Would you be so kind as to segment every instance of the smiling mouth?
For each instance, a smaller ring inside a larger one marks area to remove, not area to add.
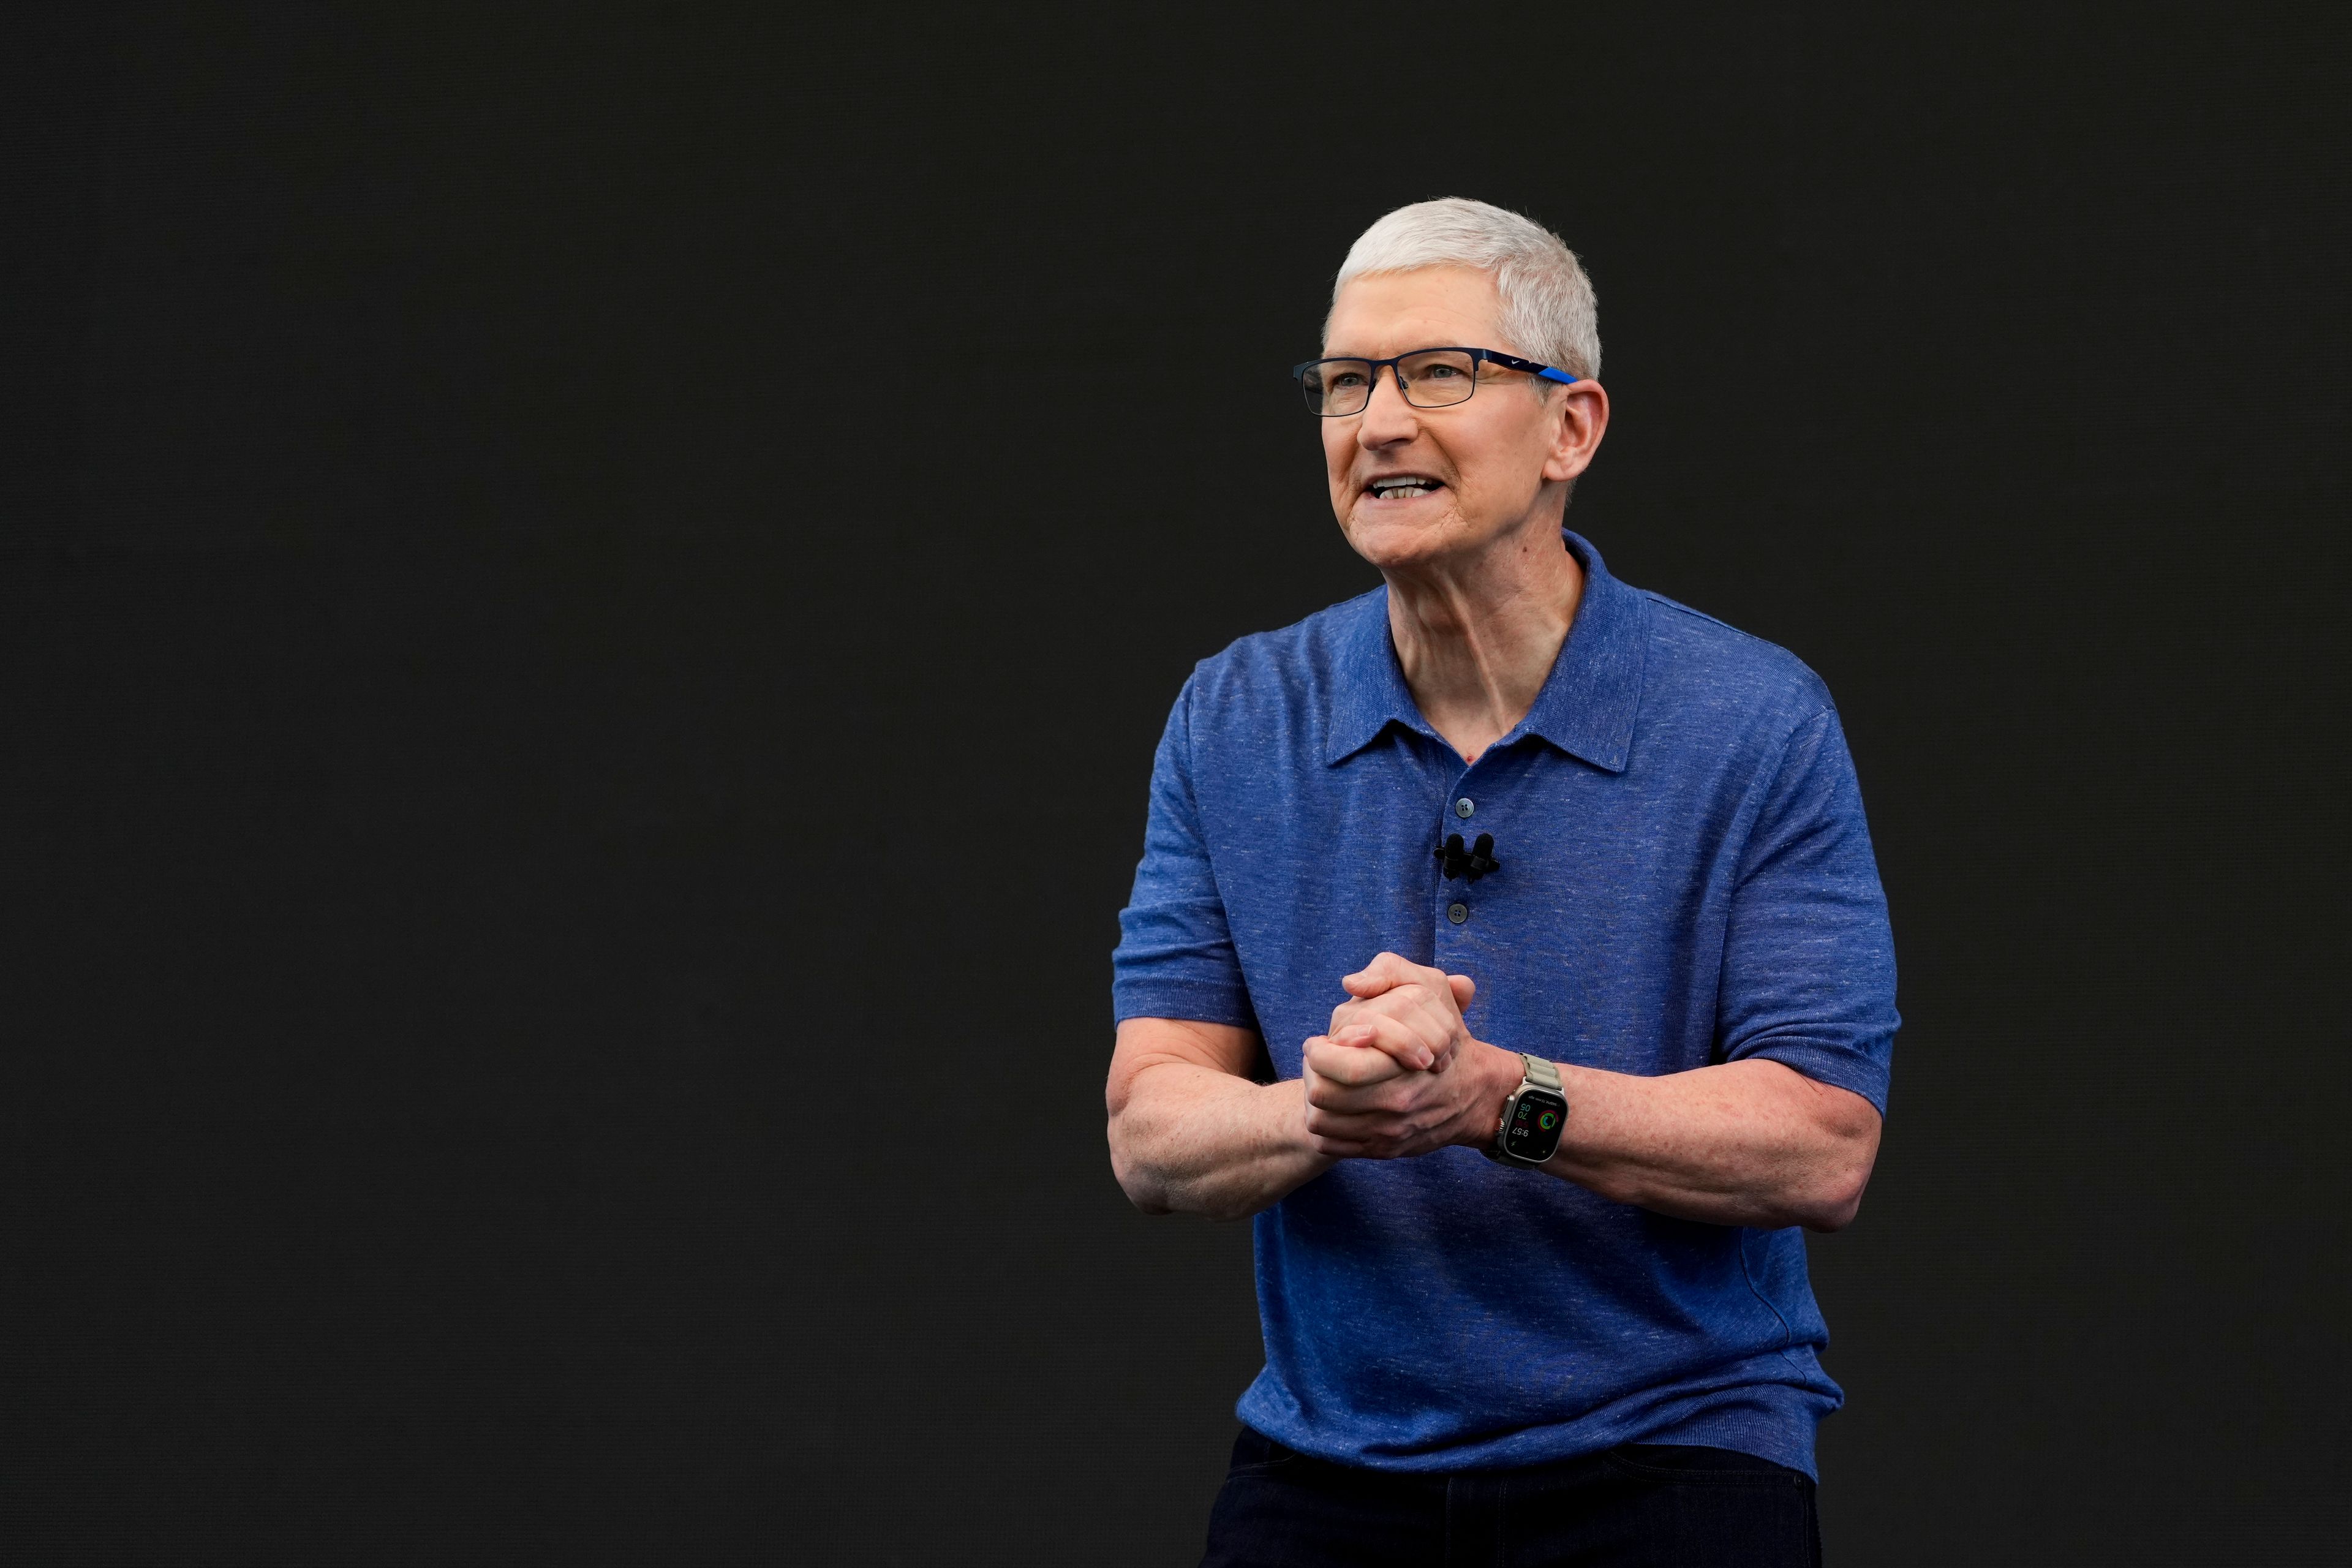
[[[1416,475],[1402,475],[1377,479],[1369,482],[1366,488],[1373,499],[1382,500],[1402,500],[1430,495],[1444,488],[1443,482],[1428,477]]]

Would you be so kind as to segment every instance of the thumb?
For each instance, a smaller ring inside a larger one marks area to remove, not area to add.
[[[1458,1010],[1466,1009],[1470,1005],[1476,993],[1476,983],[1469,976],[1463,974],[1448,974],[1446,977]]]

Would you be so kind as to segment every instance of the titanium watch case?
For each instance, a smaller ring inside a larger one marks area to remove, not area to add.
[[[1496,1163],[1518,1166],[1541,1166],[1556,1152],[1569,1110],[1555,1064],[1521,1052],[1523,1080],[1504,1103],[1493,1145],[1483,1152]]]

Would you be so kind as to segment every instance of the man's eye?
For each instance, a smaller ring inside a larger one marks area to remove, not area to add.
[[[1362,372],[1355,371],[1341,371],[1333,373],[1328,377],[1326,384],[1333,389],[1349,388],[1362,385],[1366,379]]]
[[[1449,363],[1439,363],[1424,367],[1419,374],[1422,378],[1432,380],[1437,379],[1458,378],[1465,374],[1461,366]]]

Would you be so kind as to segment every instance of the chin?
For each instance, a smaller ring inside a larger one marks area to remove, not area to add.
[[[1433,560],[1457,552],[1465,542],[1466,531],[1458,514],[1449,508],[1423,520],[1408,517],[1366,518],[1360,509],[1342,523],[1342,531],[1352,548],[1370,563],[1381,569]]]

